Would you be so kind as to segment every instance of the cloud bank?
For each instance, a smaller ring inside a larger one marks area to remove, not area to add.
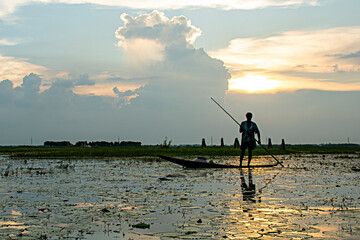
[[[149,14],[145,14],[134,17],[126,14],[122,15],[123,24],[116,32],[116,36],[119,40],[119,47],[123,47],[127,51],[126,45],[129,41],[133,44],[147,42],[157,43],[153,58],[146,57],[147,63],[139,65],[133,64],[129,69],[129,75],[136,76],[146,79],[146,84],[132,92],[122,94],[133,94],[130,105],[122,109],[125,112],[130,112],[128,121],[132,121],[135,125],[139,126],[139,131],[155,136],[176,136],[180,139],[187,139],[189,132],[198,132],[199,136],[205,135],[207,130],[203,122],[207,122],[212,113],[209,109],[209,100],[211,96],[224,98],[227,87],[227,81],[230,77],[222,61],[211,58],[203,49],[195,49],[192,44],[201,31],[192,25],[190,21],[183,16],[177,16],[170,19],[160,12],[154,11]],[[135,49],[142,49],[145,53],[150,52],[146,48],[153,48],[152,44],[148,45],[134,46]],[[139,56],[139,62],[144,63],[144,56]],[[179,128],[183,129],[179,134]]]
[[[159,9],[163,10],[168,9],[195,8],[203,8],[201,7],[209,8],[232,9],[254,9],[270,7],[295,7],[303,5],[308,5],[313,6],[318,5],[323,0],[245,0],[239,1],[235,0],[225,1],[212,0],[196,1],[192,1],[188,0],[184,1],[170,0],[162,0],[154,1],[140,0],[136,1],[122,0],[118,1],[110,0],[15,0],[2,0],[0,3],[0,19],[4,19],[9,18],[11,14],[15,12],[17,8],[22,6],[36,3],[51,4],[56,4],[60,3],[69,4],[91,4],[103,6],[128,8],[135,9]]]
[[[146,95],[146,89],[161,86],[165,95],[174,90],[184,90],[179,93],[188,96],[187,92],[195,91],[197,96],[205,95],[210,96],[211,93],[218,94],[224,94],[227,88],[227,80],[230,76],[224,67],[223,62],[212,58],[202,49],[195,49],[192,44],[202,31],[191,25],[190,21],[183,16],[177,16],[171,19],[166,18],[162,12],[154,11],[150,14],[146,14],[135,17],[125,14],[121,15],[125,25],[117,30],[115,34],[119,41],[119,47],[123,47],[126,52],[133,57],[131,75],[139,75],[143,78],[151,76],[148,80],[146,85],[142,88],[140,96]],[[140,48],[144,54],[132,54]],[[212,87],[218,91],[211,90],[209,93],[205,88],[210,90]],[[132,45],[131,49],[127,47],[128,43]],[[154,43],[152,44],[143,44],[145,43]]]
[[[17,87],[11,80],[3,80],[0,85],[0,111],[2,115],[8,117],[1,119],[0,123],[6,131],[1,139],[0,144],[20,143],[19,138],[28,138],[32,136],[39,141],[62,139],[67,139],[72,141],[85,140],[116,140],[118,136],[122,139],[141,141],[145,143],[160,143],[166,136],[176,143],[194,143],[194,135],[199,137],[199,141],[208,134],[209,127],[214,130],[217,123],[215,115],[217,113],[213,108],[209,108],[211,96],[220,99],[224,98],[227,88],[227,83],[230,76],[222,61],[211,58],[203,49],[196,49],[192,44],[201,32],[184,16],[177,16],[170,19],[160,12],[154,12],[133,17],[126,14],[122,15],[123,25],[119,27],[115,34],[119,41],[118,45],[130,54],[139,49],[146,55],[135,54],[126,69],[125,77],[117,77],[105,79],[98,79],[90,78],[86,75],[75,78],[68,77],[54,79],[45,84],[48,88],[40,89],[44,84],[41,76],[34,74],[27,75]],[[113,91],[112,96],[90,94],[85,92],[81,93],[81,89],[94,87],[105,84]],[[123,83],[134,86],[130,88],[122,88]],[[136,45],[128,47],[130,43]]]
[[[0,53],[0,75],[1,79],[0,80],[7,79],[13,82],[17,86],[21,84],[21,79],[26,75],[30,73],[35,73],[39,75],[44,76],[48,79],[56,77],[64,76],[65,72],[52,71],[44,66],[33,64],[29,62],[29,59],[9,56],[5,56]],[[16,39],[17,40],[4,38],[0,40],[0,46],[11,46],[18,45],[22,40]]]
[[[1,77],[4,79],[8,79],[14,82],[15,85],[19,85],[21,82],[22,77],[32,72],[41,75],[48,75],[49,71],[46,67],[33,64],[28,62],[27,59],[4,56],[0,54],[0,69]]]
[[[232,40],[227,48],[218,50],[210,53],[211,56],[222,59],[231,72],[234,78],[243,76],[247,74],[258,74],[282,81],[284,85],[284,88],[293,89],[309,88],[325,90],[360,90],[360,83],[358,80],[354,82],[349,81],[345,78],[336,78],[336,73],[353,72],[360,72],[359,44],[360,40],[360,27],[339,27],[335,28],[313,31],[291,31],[265,38],[252,38],[236,39]],[[306,77],[305,73],[312,73],[327,74],[327,77],[316,79]]]
[[[76,94],[71,90],[78,84],[85,84],[86,77],[82,77],[78,79],[59,79],[53,82],[49,88],[40,92],[40,87],[42,83],[41,77],[35,74],[30,74],[24,77],[20,86],[15,87],[10,80],[4,80],[0,82],[0,113],[2,117],[0,121],[2,132],[0,139],[0,144],[29,144],[30,137],[34,138],[35,143],[42,144],[44,140],[51,139],[58,140],[65,139],[74,140],[93,137],[97,135],[102,136],[109,132],[103,127],[108,123],[107,116],[102,115],[103,112],[111,113],[114,108],[114,99],[109,97],[102,96],[80,95]]]

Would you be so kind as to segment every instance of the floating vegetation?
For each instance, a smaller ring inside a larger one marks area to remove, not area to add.
[[[72,159],[36,159],[16,160],[6,157],[0,157],[0,239],[126,239],[233,239],[237,238],[288,239],[322,238],[329,239],[355,239],[360,237],[360,194],[359,177],[360,159],[358,154],[345,154],[347,155],[304,154],[280,156],[286,168],[257,169],[240,171],[236,169],[202,169],[188,170],[171,163],[140,158]],[[228,156],[213,161],[235,164],[239,158]],[[254,164],[272,161],[271,157],[264,156],[253,159]]]
[[[131,225],[133,226],[131,227],[143,229],[148,228],[150,228],[150,224],[147,224],[142,222],[140,223]]]

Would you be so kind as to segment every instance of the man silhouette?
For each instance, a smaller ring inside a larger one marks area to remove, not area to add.
[[[241,145],[240,166],[242,166],[242,162],[245,154],[246,149],[248,149],[248,166],[250,166],[250,164],[252,157],[252,150],[254,150],[256,146],[256,140],[254,136],[256,132],[258,139],[258,143],[261,144],[260,137],[260,132],[256,124],[257,123],[255,123],[251,121],[252,117],[252,113],[248,112],[247,114],[246,112],[246,118],[247,120],[242,122],[240,126],[239,132],[242,133]]]

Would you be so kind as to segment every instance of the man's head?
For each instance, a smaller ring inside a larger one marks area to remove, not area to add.
[[[246,113],[246,117],[248,121],[251,121],[252,117],[252,113],[251,112],[247,112],[249,113]]]

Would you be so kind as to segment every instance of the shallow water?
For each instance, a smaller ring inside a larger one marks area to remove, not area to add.
[[[360,239],[360,233],[360,155],[299,155],[280,157],[286,167],[280,167],[248,170],[228,169],[206,169],[186,170],[174,164],[147,158],[127,159],[46,160],[42,159],[15,160],[0,156],[0,239],[56,239],[63,238],[96,239],[216,239],[224,238],[295,239],[315,238],[336,239]],[[217,162],[236,163],[238,158],[228,157],[221,159],[213,159]],[[273,161],[269,156],[253,159],[253,164]],[[133,225],[144,222],[148,228],[140,229]]]

